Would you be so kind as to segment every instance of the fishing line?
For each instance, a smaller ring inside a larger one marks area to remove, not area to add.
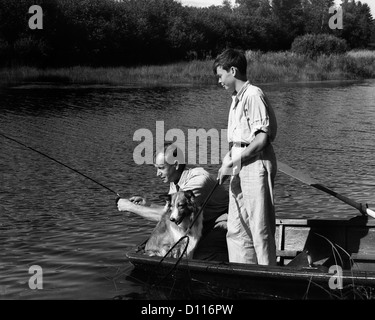
[[[107,190],[117,195],[117,198],[120,198],[120,195],[115,191],[99,182],[95,180],[75,169],[65,164],[60,161],[53,158],[48,155],[25,144],[0,132],[0,135],[9,140],[15,142],[20,145],[33,151],[67,168],[88,179],[97,184],[101,186]]]
[[[207,203],[210,199],[212,195],[216,189],[219,185],[219,181],[217,179],[217,181],[207,197],[206,198],[204,202],[200,208],[197,214],[187,230],[186,230],[185,234],[189,234],[188,233],[195,223],[205,207]]]

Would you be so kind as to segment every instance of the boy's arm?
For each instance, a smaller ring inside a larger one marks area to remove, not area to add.
[[[277,129],[273,128],[271,121],[270,123],[269,107],[267,107],[267,100],[263,93],[248,97],[245,101],[244,114],[249,122],[252,130],[256,131],[254,132],[255,137],[249,145],[242,151],[241,155],[239,155],[235,158],[236,159],[232,158],[232,165],[237,163],[241,164],[247,162],[256,155],[264,150],[271,141],[272,131]]]
[[[234,163],[244,163],[248,161],[259,153],[264,150],[264,149],[269,143],[269,138],[268,134],[262,131],[259,131],[256,135],[254,139],[243,151],[238,157],[239,158],[233,159],[232,157],[232,166],[233,164]],[[240,162],[235,162],[237,161],[242,161]]]
[[[147,205],[141,204],[136,204],[130,200],[126,199],[120,199],[117,203],[118,209],[120,211],[128,211],[136,214],[142,217],[152,221],[158,221],[160,220],[163,213],[164,213],[165,207],[163,206],[158,205],[150,203],[147,203]]]

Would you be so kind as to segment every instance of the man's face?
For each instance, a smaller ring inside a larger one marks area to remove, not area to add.
[[[229,90],[234,91],[235,87],[235,79],[232,68],[229,69],[229,71],[227,71],[220,66],[218,66],[216,70],[219,84],[220,84],[227,90]]]
[[[156,157],[155,162],[155,166],[157,170],[157,176],[161,178],[162,182],[166,183],[170,182],[174,182],[177,178],[178,174],[176,169],[176,165],[167,163],[164,158],[164,154],[163,153],[159,153]]]

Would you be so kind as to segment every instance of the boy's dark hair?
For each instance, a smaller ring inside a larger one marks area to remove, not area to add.
[[[221,54],[218,55],[214,62],[213,67],[213,71],[216,76],[217,72],[217,67],[221,66],[224,70],[228,71],[232,67],[236,67],[239,71],[241,74],[246,75],[247,67],[247,62],[245,54],[242,50],[234,49],[229,48],[229,49],[224,50]]]

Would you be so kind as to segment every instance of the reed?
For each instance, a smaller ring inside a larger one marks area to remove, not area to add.
[[[314,59],[288,51],[284,52],[270,53],[261,54],[252,52],[247,52],[247,57],[249,61],[248,76],[252,81],[261,82],[277,82],[300,81],[348,80],[370,78],[375,78],[375,51],[368,51],[363,51],[349,52],[345,54],[337,55],[322,55]]]
[[[339,300],[375,300],[375,288],[368,286],[364,286],[356,284],[354,280],[354,276],[353,271],[356,266],[356,264],[349,253],[343,248],[337,244],[332,242],[326,237],[320,234],[316,233],[316,235],[321,237],[330,244],[334,260],[336,266],[344,266],[344,260],[348,260],[350,267],[351,274],[353,278],[352,282],[342,287],[343,289],[329,290],[316,283],[310,278],[305,294],[302,299],[308,299],[309,290],[313,286],[320,288],[324,292],[325,292],[330,299]]]
[[[24,67],[6,68],[0,69],[0,83],[7,84],[12,84],[22,82],[54,82],[78,84],[111,84],[116,85],[140,83],[151,84],[164,83],[168,84],[173,83],[198,83],[202,84],[211,83],[213,77],[212,72],[211,63],[205,60],[197,60],[189,62],[182,62],[165,65],[139,66],[137,67],[117,67],[97,68],[82,66],[77,66],[68,68],[50,69],[41,69],[33,67]]]
[[[164,65],[154,65],[130,67],[105,67],[97,68],[81,66],[53,69],[43,69],[24,66],[0,69],[0,84],[6,85],[24,82],[52,82],[82,84],[105,84],[116,85],[139,84],[215,84],[216,80],[212,72],[212,59],[205,60],[195,60],[187,62],[181,62]],[[334,55],[322,55],[314,59],[288,51],[263,53],[249,50],[246,55],[249,62],[248,69],[248,76],[250,80],[257,83],[307,81],[342,80],[348,80],[370,78],[375,78],[375,51],[366,50],[358,51],[350,51],[346,54]]]

